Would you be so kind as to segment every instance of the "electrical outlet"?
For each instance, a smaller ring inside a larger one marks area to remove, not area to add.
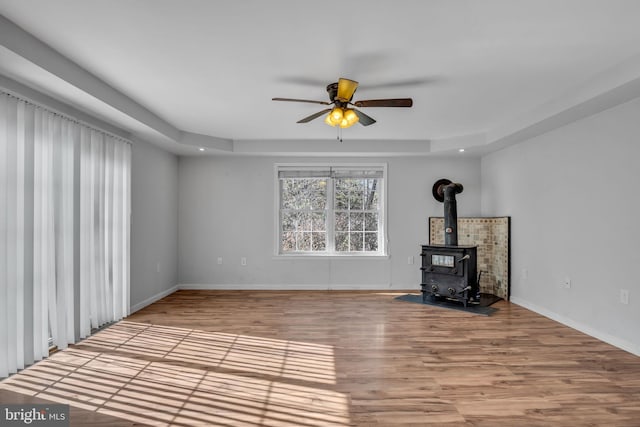
[[[223,263],[223,259],[222,257],[218,257],[217,259],[217,263],[218,265],[222,265]]]
[[[570,289],[571,287],[571,279],[567,277],[563,280],[562,285],[565,289]]]
[[[414,263],[414,258],[413,256],[409,256],[408,259],[408,265],[413,265]]]
[[[160,273],[161,266],[160,262],[157,262],[156,267],[156,272],[159,273]]]
[[[523,280],[527,280],[528,278],[528,270],[527,268],[523,268],[521,272],[521,276]]]
[[[620,303],[625,304],[625,305],[629,303],[629,290],[625,289],[620,289]]]
[[[247,258],[245,257],[241,257],[241,264],[242,266],[246,266],[247,264]]]

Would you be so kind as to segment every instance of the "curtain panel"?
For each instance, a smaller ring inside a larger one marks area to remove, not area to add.
[[[0,92],[0,379],[48,356],[50,339],[60,349],[90,334],[92,329],[127,316],[129,308],[129,255],[131,148],[128,142],[54,112],[11,94]]]

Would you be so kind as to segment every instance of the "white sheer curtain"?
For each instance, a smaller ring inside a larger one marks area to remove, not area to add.
[[[129,143],[28,102],[10,94],[0,91],[0,379],[48,355],[50,335],[54,345],[62,348],[91,333],[91,329],[126,316],[129,309],[129,260],[130,180],[131,154]]]
[[[80,295],[80,336],[84,338],[90,334],[91,330],[111,321],[120,319],[128,314],[129,306],[129,276],[130,178],[131,150],[128,144],[119,143],[113,138],[103,133],[85,128],[81,132],[80,160],[80,282],[85,285]]]

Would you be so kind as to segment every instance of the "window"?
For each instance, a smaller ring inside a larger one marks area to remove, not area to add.
[[[384,182],[386,165],[316,166],[275,165],[278,184],[278,253],[282,255],[385,255],[384,212]]]

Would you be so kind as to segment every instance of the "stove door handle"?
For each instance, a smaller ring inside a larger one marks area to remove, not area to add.
[[[459,263],[463,261],[468,260],[470,258],[470,254],[469,256],[468,254],[464,256],[458,260],[458,264]]]

